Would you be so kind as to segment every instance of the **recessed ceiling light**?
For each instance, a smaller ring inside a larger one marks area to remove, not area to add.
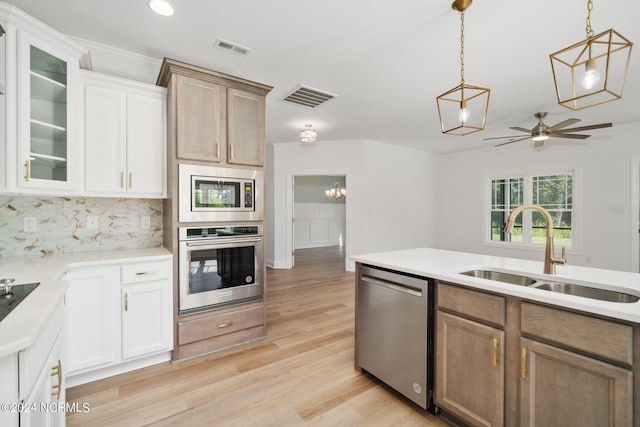
[[[170,3],[164,0],[149,0],[148,4],[151,9],[158,14],[164,16],[170,16],[174,14],[174,10]]]

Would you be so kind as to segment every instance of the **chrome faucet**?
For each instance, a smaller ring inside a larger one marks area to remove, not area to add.
[[[565,253],[565,247],[562,248],[562,254],[561,258],[554,258],[553,237],[553,221],[549,212],[542,207],[534,204],[525,204],[514,209],[510,214],[504,227],[504,233],[511,233],[515,223],[516,216],[521,212],[528,209],[535,210],[541,213],[544,217],[546,221],[546,241],[544,267],[544,274],[555,274],[555,264],[566,264]]]

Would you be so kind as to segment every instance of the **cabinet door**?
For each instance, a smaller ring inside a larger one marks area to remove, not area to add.
[[[71,374],[92,368],[108,365],[118,360],[119,346],[119,328],[118,303],[120,286],[119,277],[119,267],[108,267],[108,268],[74,271],[68,272],[65,277],[69,282],[69,287],[67,291],[66,306],[65,330],[67,335],[67,349],[68,371]]]
[[[127,123],[126,127],[127,141],[127,191],[130,193],[160,196],[164,195],[165,182],[164,175],[166,146],[165,141],[165,118],[166,103],[163,98],[148,96],[127,94]]]
[[[169,281],[163,281],[122,286],[122,359],[127,359],[172,349],[172,316]]]
[[[84,119],[85,169],[85,188],[87,192],[107,193],[126,193],[126,174],[127,160],[126,155],[127,122],[126,113],[127,101],[125,92],[103,87],[86,85],[84,89]]]
[[[481,426],[502,426],[504,422],[504,332],[488,326],[443,312],[437,311],[436,376],[436,404],[456,416],[472,425]]]
[[[264,166],[265,104],[265,98],[259,95],[234,89],[229,89],[227,103],[227,122],[228,142],[227,159],[228,163],[257,166]]]
[[[633,406],[632,392],[633,382],[632,371],[541,343],[523,338],[521,342],[521,426],[574,426],[589,427],[618,426],[632,426]]]
[[[222,142],[226,140],[226,132],[224,124],[226,120],[226,89],[222,86],[192,78],[176,75],[177,145],[177,155],[178,159],[219,162],[221,157]]]
[[[18,101],[19,105],[18,124],[18,187],[71,192],[77,191],[77,181],[78,159],[75,155],[77,151],[77,73],[79,68],[78,61],[23,30],[18,30]]]
[[[32,406],[30,410],[20,412],[20,426],[27,427],[52,427],[65,425],[65,411],[57,405],[66,403],[65,386],[62,362],[63,336],[62,331],[58,336],[32,390],[24,400],[24,402]]]

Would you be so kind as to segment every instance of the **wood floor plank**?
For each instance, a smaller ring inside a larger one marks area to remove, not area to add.
[[[289,270],[267,270],[267,338],[261,340],[186,361],[162,364],[66,390],[69,402],[90,403],[90,412],[67,415],[67,426],[230,426],[282,427],[311,426],[447,426],[444,422],[426,412],[372,377],[354,370],[354,273],[344,271],[344,247],[296,250],[296,266]]]

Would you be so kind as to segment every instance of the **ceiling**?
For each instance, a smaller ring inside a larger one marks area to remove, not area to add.
[[[11,0],[7,1],[66,34],[156,58],[169,57],[274,86],[267,98],[267,142],[297,142],[305,123],[312,123],[320,140],[370,139],[437,153],[448,153],[491,147],[496,143],[482,139],[515,134],[508,126],[534,127],[536,120],[532,115],[539,111],[549,112],[545,121],[549,126],[570,117],[583,120],[577,126],[613,121],[614,126],[640,121],[640,55],[632,53],[623,99],[575,112],[557,104],[549,54],[586,39],[587,0],[477,0],[465,12],[465,83],[491,88],[486,130],[462,137],[441,134],[435,97],[460,84],[460,14],[451,8],[451,0],[226,0],[171,0],[176,14],[168,18],[152,13],[144,0],[113,0],[100,2],[84,0]],[[592,25],[596,34],[612,28],[631,41],[640,44],[640,3],[636,0],[593,0]],[[300,84],[336,94],[337,98],[312,110],[281,101]],[[218,37],[253,50],[245,57],[213,47]],[[612,129],[598,129],[587,141],[552,140],[546,144],[592,144],[606,139]],[[532,148],[532,142],[524,141],[512,144]]]

